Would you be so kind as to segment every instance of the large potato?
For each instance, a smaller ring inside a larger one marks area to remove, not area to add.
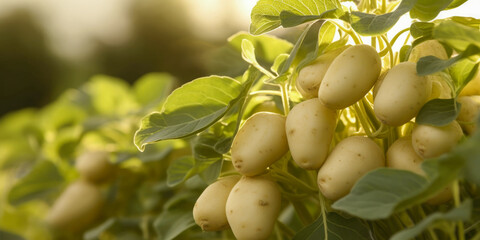
[[[281,208],[281,193],[276,183],[270,179],[265,175],[260,176],[250,177],[243,176],[234,187],[227,199],[226,208],[227,218],[231,228],[236,238],[240,240],[258,240],[267,239],[271,234]]]
[[[286,124],[287,138],[290,151],[295,162],[301,167],[305,169],[318,169],[324,162],[328,153],[330,144],[332,140],[336,124],[336,111],[327,108],[316,98],[314,98],[300,103],[293,108],[287,117]]]
[[[296,80],[296,85],[297,89],[303,97],[308,99],[318,97],[318,90],[327,70],[332,62],[338,55],[344,51],[346,47],[343,47],[326,53],[317,58],[315,61],[301,69]]]
[[[266,169],[269,166],[284,155],[288,151],[288,147],[285,129],[285,117],[279,114],[271,113],[261,112],[255,114],[248,118],[236,135],[232,144],[231,151],[232,162],[236,170],[242,174],[248,176],[253,176],[263,173]]]
[[[206,188],[199,197],[196,202],[193,209],[193,216],[196,224],[200,226],[203,231],[219,231],[228,228],[228,224],[225,208],[227,199],[232,189],[241,177],[238,175],[234,175],[232,176],[225,177],[218,180]]]
[[[362,44],[353,46],[344,51],[337,57],[333,61],[328,69],[320,86],[318,96],[324,105],[332,109],[340,109],[345,108],[353,104],[359,100],[372,88],[379,76],[381,69],[381,61],[379,56],[375,49],[371,46]]]
[[[379,88],[374,101],[374,108],[375,114],[380,121],[391,126],[399,126],[409,121],[416,116],[419,111],[429,98],[431,91],[431,85],[427,78],[418,76],[416,72],[416,64],[409,62],[402,62],[394,67],[388,72]]]
[[[479,68],[474,78],[469,82],[467,84],[462,90],[459,95],[461,96],[480,95],[480,68]]]
[[[415,125],[412,131],[412,144],[415,151],[419,155],[424,158],[431,158],[439,156],[444,153],[449,152],[457,143],[461,138],[464,135],[460,126],[456,121],[452,121],[452,122],[445,126],[441,127],[419,124]]]
[[[444,60],[448,59],[447,53],[444,48],[442,44],[441,44],[436,40],[427,40],[415,46],[410,53],[408,60],[410,62],[417,63],[420,58],[431,55]]]
[[[332,200],[336,200],[348,194],[355,183],[359,179],[368,172],[374,169],[385,166],[385,159],[383,151],[374,141],[366,137],[358,136],[353,136],[345,139],[338,143],[328,157],[318,173],[318,185],[320,190],[325,197]]]
[[[112,176],[114,172],[116,167],[109,160],[110,157],[108,152],[104,151],[94,151],[90,152],[87,152],[79,156],[76,160],[76,164],[75,166],[81,177],[93,183],[99,183],[103,182],[108,179]]]
[[[457,120],[460,124],[462,128],[468,135],[472,134],[476,130],[477,126],[476,125],[476,121],[480,113],[480,96],[461,96],[456,100],[462,104],[459,115],[458,114]]]
[[[90,224],[98,217],[104,202],[101,192],[97,186],[84,180],[80,180],[71,184],[60,196],[55,202],[50,211],[45,221],[51,226],[58,229],[75,232],[84,230]]]
[[[407,136],[409,137],[404,137],[396,140],[389,148],[386,155],[386,166],[397,169],[408,170],[420,175],[424,175],[425,174],[421,168],[421,164],[423,160],[415,151],[412,144],[411,136]]]

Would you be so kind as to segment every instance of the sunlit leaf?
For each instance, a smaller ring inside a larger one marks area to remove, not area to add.
[[[339,9],[334,8],[336,9],[331,9],[324,12],[319,15],[299,15],[289,11],[282,11],[280,14],[281,25],[286,28],[295,26],[311,21],[328,18],[337,18],[343,11]]]
[[[253,34],[261,34],[272,30],[282,25],[281,24],[280,13],[283,11],[288,11],[298,15],[319,15],[328,10],[335,9],[341,9],[341,3],[337,0],[317,0],[295,1],[271,0],[259,0],[252,10],[251,13],[251,19],[250,32]]]
[[[403,46],[402,46],[400,50],[399,55],[400,62],[404,62],[408,60],[410,53],[412,49],[412,46],[410,45],[405,45]]]
[[[136,99],[140,104],[145,105],[149,104],[153,106],[160,103],[161,101],[165,100],[168,95],[174,88],[175,80],[170,74],[164,73],[150,73],[143,76],[134,83],[133,90]]]
[[[242,42],[241,46],[242,52],[242,58],[247,62],[263,73],[267,76],[273,76],[273,74],[266,69],[257,62],[255,55],[255,50],[254,46],[251,41],[247,39],[243,39]]]
[[[90,79],[90,80],[85,86],[85,91],[89,94],[92,107],[97,112],[104,115],[114,115],[118,114],[123,115],[137,108],[138,106],[130,89],[130,86],[124,81],[120,79],[103,75],[96,75]]]
[[[422,107],[417,115],[415,122],[418,124],[422,124],[435,126],[439,127],[448,125],[451,122],[455,120],[460,112],[461,107],[460,103],[455,101],[455,99],[433,99],[428,102]]]
[[[423,21],[429,21],[435,18],[441,11],[446,9],[450,4],[454,0],[417,0],[415,5],[411,11],[410,9],[410,17],[419,19]]]
[[[455,8],[460,6],[467,1],[469,0],[453,0],[448,6],[445,10],[447,10]]]
[[[480,54],[480,48],[474,45],[469,45],[465,51],[460,53],[456,56],[446,60],[441,59],[434,56],[428,56],[420,58],[416,65],[417,72],[419,76],[424,76],[438,72],[443,70],[462,60],[474,55]]]
[[[238,52],[242,52],[241,45],[243,40],[248,39],[253,45],[255,49],[255,55],[259,60],[263,60],[272,63],[276,59],[278,55],[282,54],[287,53],[292,49],[293,45],[289,42],[285,40],[275,37],[276,36],[262,35],[255,36],[245,32],[240,32],[228,38],[228,41],[231,46],[235,48]]]
[[[410,32],[412,36],[412,37],[417,38],[427,36],[431,36],[433,33],[434,23],[428,22],[415,22],[411,24],[410,28]]]
[[[452,79],[455,85],[456,92],[457,96],[461,91],[475,76],[478,70],[479,65],[478,63],[476,64],[468,59],[465,59],[458,62],[449,68],[449,72]]]
[[[312,240],[323,239],[346,240],[354,239],[359,240],[366,240],[371,239],[367,226],[359,219],[354,217],[347,218],[340,215],[334,212],[329,212],[326,216],[326,222],[327,226],[324,225],[323,217],[321,216],[310,225],[304,228],[294,236],[293,240]]]
[[[480,29],[463,25],[454,21],[443,21],[433,28],[433,37],[440,41],[445,42],[459,52],[463,52],[472,44],[480,48]]]
[[[211,76],[196,79],[175,90],[167,99],[161,113],[153,113],[143,118],[139,130],[136,132],[134,141],[136,146],[142,151],[146,144],[167,139],[182,138],[200,132],[218,120],[224,115],[231,105],[232,101],[238,97],[242,90],[242,85],[234,79],[227,77]]]

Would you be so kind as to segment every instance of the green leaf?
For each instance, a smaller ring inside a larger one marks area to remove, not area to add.
[[[242,50],[241,45],[243,40],[246,39],[250,41],[254,45],[255,51],[255,55],[259,60],[263,60],[272,63],[276,59],[278,55],[282,54],[287,53],[293,48],[293,44],[285,40],[278,38],[274,36],[264,35],[255,36],[247,33],[248,32],[240,32],[228,38],[229,44],[239,52],[243,51]]]
[[[280,17],[282,27],[287,28],[297,26],[304,23],[311,21],[328,18],[337,18],[343,11],[339,9],[335,8],[336,9],[331,9],[324,12],[319,15],[299,15],[289,11],[283,11],[281,12],[279,17]]]
[[[410,29],[411,36],[415,38],[415,39],[418,38],[426,36],[432,36],[433,33],[434,23],[428,22],[415,22],[411,24]]]
[[[455,150],[459,157],[465,160],[465,166],[463,170],[463,174],[464,178],[473,183],[480,186],[480,174],[478,174],[480,171],[480,161],[477,160],[480,155],[480,148],[477,146],[480,146],[480,130],[478,127],[473,136],[469,138],[465,141],[460,144]],[[480,117],[477,117],[477,123],[476,121],[477,126],[480,126]]]
[[[169,210],[165,211],[156,218],[153,224],[155,230],[157,234],[158,239],[167,240],[173,240],[182,233],[195,225],[195,222],[192,215],[191,211],[187,211],[187,212],[179,210]]]
[[[134,94],[137,101],[142,105],[156,105],[165,100],[169,93],[173,90],[175,82],[174,77],[169,74],[165,73],[150,73],[143,76],[134,83],[133,90]]]
[[[435,18],[439,13],[441,11],[447,8],[453,0],[418,0],[415,5],[410,11],[410,17],[413,18],[419,19],[423,21],[429,21]]]
[[[227,77],[211,76],[196,79],[175,90],[167,99],[161,113],[153,113],[143,118],[140,127],[135,134],[134,141],[138,149],[142,151],[147,144],[162,140],[186,137],[199,132],[210,126],[222,117],[242,91],[242,85],[234,79]]]
[[[423,219],[422,221],[413,226],[396,233],[389,240],[408,240],[413,239],[424,231],[430,226],[437,222],[444,221],[456,222],[457,221],[468,221],[471,216],[472,206],[472,202],[469,198],[459,206],[445,213],[440,212],[436,212]]]
[[[380,15],[370,14],[356,11],[351,13],[350,20],[351,25],[355,31],[361,35],[367,36],[378,35],[382,34],[386,32],[395,25],[399,18],[413,8],[417,0],[402,0],[399,6],[392,12]]]
[[[95,240],[99,239],[103,232],[104,232],[111,228],[115,225],[116,221],[116,219],[112,218],[110,218],[98,226],[92,229],[91,229],[84,233],[83,238],[85,240]]]
[[[223,164],[223,160],[221,159],[220,159],[211,164],[203,171],[199,174],[202,179],[208,184],[211,184],[217,180],[220,175],[222,168]]]
[[[404,62],[407,61],[409,56],[412,49],[412,46],[410,45],[405,45],[401,47],[399,54],[400,62]]]
[[[449,72],[452,79],[455,85],[456,92],[457,96],[461,91],[475,76],[478,70],[479,65],[478,63],[476,64],[468,59],[465,59],[458,62],[449,68]]]
[[[16,234],[5,231],[0,229],[0,239],[5,240],[24,240],[24,238]]]
[[[428,56],[420,58],[416,66],[417,72],[419,76],[424,76],[438,72],[443,70],[447,68],[460,61],[469,57],[480,53],[480,48],[474,45],[469,45],[465,51],[460,53],[456,56],[446,60],[441,59],[434,56]]]
[[[451,122],[455,120],[460,112],[461,104],[454,99],[433,99],[426,103],[420,110],[415,120],[417,124],[422,124],[436,126],[441,127],[447,125]]]
[[[167,170],[167,185],[172,187],[177,185],[183,182],[187,179],[191,177],[196,174],[196,168],[195,170],[196,163],[195,159],[191,156],[185,156],[180,158],[173,161],[169,166]]]
[[[478,29],[480,26],[480,19],[478,19],[470,17],[456,16],[452,16],[454,17],[450,17],[449,19],[457,23],[459,23],[463,25]]]
[[[252,10],[251,13],[251,18],[250,33],[257,35],[270,31],[280,26],[281,22],[280,15],[282,11],[288,11],[295,14],[304,16],[311,15],[319,15],[328,10],[335,9],[342,9],[339,0],[317,0],[295,1],[273,0],[259,0]]]
[[[91,104],[95,111],[101,114],[106,115],[123,115],[128,113],[138,108],[133,95],[128,84],[124,81],[120,79],[107,76],[103,75],[98,75],[93,77],[85,86],[86,90],[90,96]]]
[[[194,158],[197,160],[202,161],[213,160],[217,160],[222,158],[222,154],[217,152],[215,149],[215,146],[219,140],[218,137],[212,134],[208,133],[202,133],[195,137],[191,142],[191,143],[193,150]]]
[[[480,48],[480,32],[478,28],[470,27],[456,22],[452,20],[450,21],[444,21],[435,26],[433,30],[433,37],[438,40],[446,43],[453,48],[458,52],[462,52],[466,50],[469,45],[473,44]]]
[[[467,1],[469,0],[454,0],[448,5],[448,7],[444,9],[446,10],[453,9],[460,6]]]
[[[275,72],[278,75],[280,69],[282,68],[289,56],[288,54],[281,54],[279,55],[278,55],[273,64],[271,67],[271,71]]]
[[[24,177],[18,182],[14,185],[8,194],[8,200],[12,205],[16,205],[21,204],[34,199],[38,199],[58,192],[64,184],[64,179],[57,168],[52,162],[44,160],[35,165],[35,167]]]
[[[255,50],[254,46],[251,41],[247,39],[243,39],[242,42],[241,46],[242,50],[242,58],[261,72],[270,77],[274,77],[274,75],[258,63],[255,56]]]
[[[307,36],[303,43],[303,46],[299,50],[300,56],[305,56],[298,65],[297,70],[302,68],[310,63],[316,59],[320,55],[324,53],[328,46],[332,45],[333,40],[335,35],[336,26],[329,22],[324,22],[320,28],[318,34],[318,38],[311,38]]]
[[[323,217],[321,216],[310,225],[304,228],[293,237],[293,240],[311,240],[322,239],[345,240],[355,239],[358,240],[366,240],[370,239],[370,235],[367,227],[360,219],[352,217],[350,218],[346,218],[334,212],[329,212],[326,217],[327,219],[327,226],[325,226],[323,221]]]

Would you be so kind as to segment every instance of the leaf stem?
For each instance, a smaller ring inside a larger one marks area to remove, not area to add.
[[[249,93],[250,96],[261,95],[267,95],[282,96],[282,93],[280,91],[270,90],[260,90],[256,91],[253,91]]]
[[[385,35],[380,35],[380,38],[383,40],[386,45],[386,49],[388,50],[390,62],[390,68],[393,68],[394,64],[395,66],[393,51],[392,47],[390,43]]]
[[[398,37],[402,35],[400,34],[402,34],[409,31],[410,29],[411,28],[406,28],[400,31],[394,36],[390,42],[390,46],[393,46],[398,38],[400,38]]]
[[[459,207],[461,203],[460,190],[459,182],[458,179],[454,181],[452,188],[454,200],[454,203],[455,207]],[[465,240],[464,227],[464,225],[462,221],[458,221],[457,223],[458,229],[458,239],[461,240]]]
[[[363,43],[360,38],[356,35],[354,31],[351,30],[353,29],[348,29],[344,27],[340,24],[334,21],[329,21],[338,27],[339,29],[348,34],[357,45]]]
[[[290,110],[289,98],[288,93],[288,81],[283,82],[285,83],[280,84],[281,93],[282,99],[282,103],[284,110],[284,115],[287,116]]]
[[[325,240],[328,240],[328,233],[327,218],[326,214],[325,199],[324,197],[320,192],[319,197],[320,199],[321,213],[323,221],[324,232]]]
[[[435,233],[431,227],[427,227],[427,230],[430,237],[434,240],[438,240],[438,238]],[[418,206],[418,211],[422,218],[423,219],[425,219],[427,217],[422,206]]]

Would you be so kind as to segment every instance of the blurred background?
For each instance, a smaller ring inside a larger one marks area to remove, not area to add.
[[[237,64],[243,64],[238,57],[240,55],[226,46],[226,39],[231,35],[241,30],[248,31],[250,12],[256,1],[252,0],[159,0],[105,0],[101,1],[89,0],[41,0],[1,0],[0,8],[0,117],[8,112],[27,107],[41,107],[57,98],[65,89],[79,86],[95,74],[104,74],[123,79],[131,83],[148,72],[167,72],[173,75],[182,83],[201,76],[215,74],[235,76],[240,73]]]

